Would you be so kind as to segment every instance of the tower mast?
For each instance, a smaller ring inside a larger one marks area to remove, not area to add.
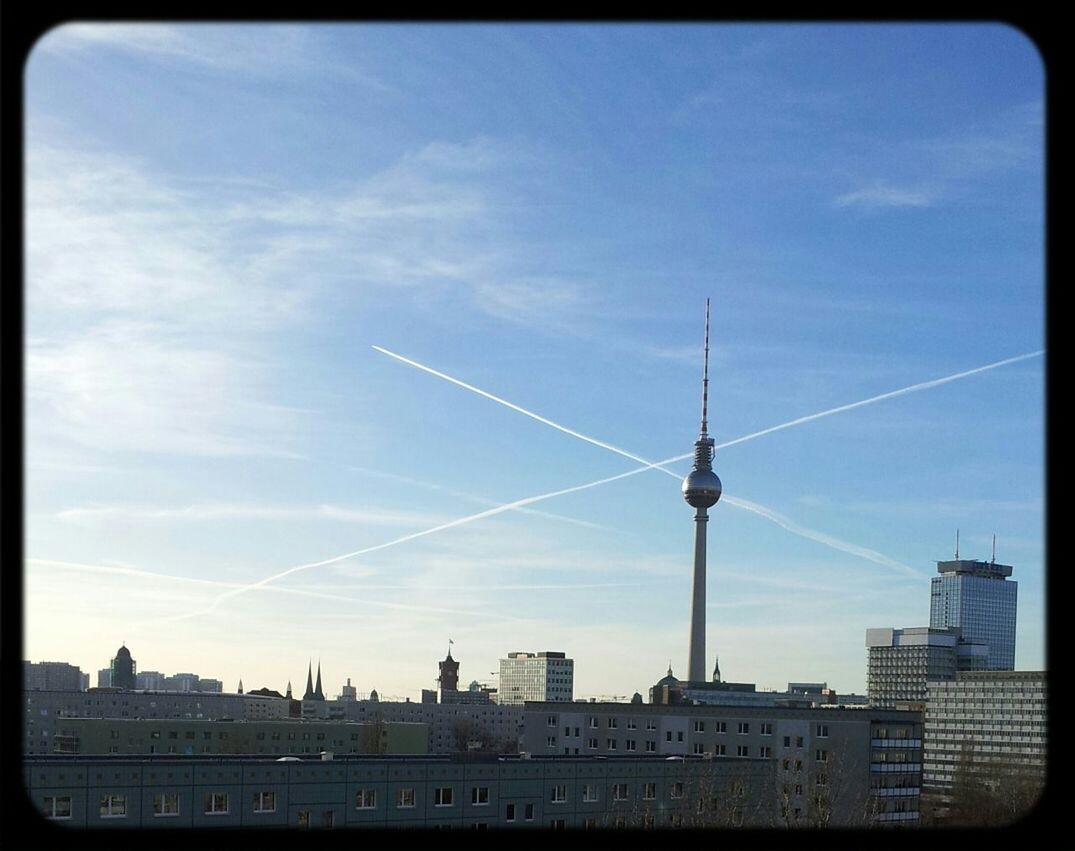
[[[716,504],[722,492],[721,481],[711,468],[715,442],[708,434],[707,414],[708,410],[709,299],[706,299],[706,309],[702,393],[702,412],[700,434],[695,444],[694,467],[683,481],[682,490],[685,501],[695,509],[695,539],[689,648],[688,680],[691,684],[705,682],[705,617],[706,595],[706,527],[708,520],[707,509]]]

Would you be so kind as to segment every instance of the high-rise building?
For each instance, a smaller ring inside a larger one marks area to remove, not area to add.
[[[509,653],[507,658],[500,660],[500,681],[497,702],[502,705],[518,704],[527,701],[571,701],[573,693],[573,660],[566,658],[566,653],[544,651],[539,653],[516,652]]]
[[[79,668],[68,663],[58,662],[48,662],[32,663],[24,660],[24,690],[68,690],[75,691],[82,690],[83,675]]]
[[[110,667],[106,668],[100,669],[97,675],[97,688],[109,688],[112,684],[112,672]]]
[[[1044,775],[1047,743],[1046,718],[1047,689],[1045,671],[986,672],[958,672],[953,680],[929,682],[925,718],[923,761],[923,785],[943,800],[956,782],[960,771],[979,771],[1010,778],[1020,775]]]
[[[927,681],[951,680],[955,677],[959,631],[955,629],[936,629],[923,627],[901,629],[883,628],[866,630],[867,661],[867,690],[870,707],[895,709],[898,703],[923,703],[927,695]]]
[[[931,578],[930,628],[958,627],[962,642],[984,644],[988,649],[984,664],[978,655],[966,654],[960,661],[960,669],[1013,670],[1015,661],[1015,642],[1017,582],[1009,581],[1013,568],[1001,563],[958,559],[938,562],[938,576]]]
[[[111,687],[132,690],[136,689],[136,663],[129,650],[125,645],[120,647],[111,663]]]
[[[712,469],[714,442],[707,431],[709,323],[709,302],[707,298],[703,371],[701,427],[699,437],[695,444],[694,467],[683,481],[682,492],[685,500],[695,511],[695,539],[689,648],[688,682],[698,684],[705,683],[705,625],[706,595],[706,525],[708,521],[707,509],[716,504],[722,492],[720,479]],[[714,672],[715,679],[719,679],[719,670]]]
[[[438,684],[442,693],[445,691],[454,691],[458,690],[458,677],[459,663],[452,658],[450,646],[446,658],[442,661],[438,663],[439,669]]]

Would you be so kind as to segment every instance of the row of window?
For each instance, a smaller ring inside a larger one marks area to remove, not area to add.
[[[715,721],[711,731],[722,734],[727,732],[727,721]],[[772,735],[774,725],[770,722],[760,722],[760,735]],[[698,733],[706,733],[706,721],[696,719],[693,723],[693,732]],[[815,736],[828,737],[829,729],[827,724],[816,724]],[[750,734],[750,722],[737,722],[737,734]],[[565,725],[563,736],[568,737],[580,737],[580,728],[575,726],[573,734],[571,727]],[[610,717],[606,719],[607,729],[618,729],[618,718]],[[657,727],[656,719],[646,719],[645,726],[646,731],[655,731]],[[625,728],[630,730],[637,729],[637,720],[629,717],[625,722]],[[599,717],[591,716],[588,723],[590,729],[599,729]],[[557,715],[548,715],[547,727],[557,727]],[[678,740],[683,742],[683,731],[678,731]],[[666,731],[667,740],[671,741],[672,731]],[[785,746],[789,746],[789,737],[785,737]],[[802,737],[797,737],[801,747]]]
[[[118,794],[106,794],[99,799],[99,815],[103,818],[125,818],[128,813],[128,799],[126,795]],[[46,817],[54,819],[70,819],[72,811],[72,798],[68,795],[63,796],[44,796],[44,807]],[[179,816],[179,793],[161,793],[154,796],[153,809],[155,817]],[[204,813],[208,815],[225,814],[229,813],[229,793],[205,793],[204,798]],[[271,813],[276,811],[276,792],[257,792],[253,798],[253,813]]]

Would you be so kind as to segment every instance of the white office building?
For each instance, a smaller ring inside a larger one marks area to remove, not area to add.
[[[529,701],[571,701],[573,696],[573,660],[567,658],[564,652],[543,651],[537,653],[517,652],[509,653],[506,659],[500,659],[500,681],[496,701],[502,705],[514,705]]]

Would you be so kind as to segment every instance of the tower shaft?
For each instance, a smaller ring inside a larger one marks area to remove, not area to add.
[[[706,567],[706,552],[708,515],[706,507],[698,507],[695,516],[695,537],[689,653],[688,680],[693,683],[705,681]]]

